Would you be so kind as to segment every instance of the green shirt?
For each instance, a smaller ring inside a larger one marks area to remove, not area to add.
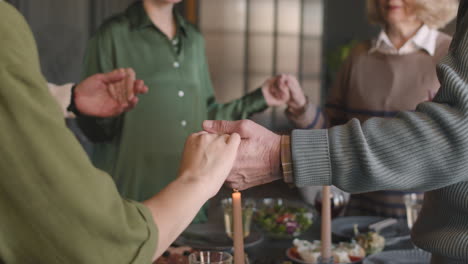
[[[85,76],[110,70],[120,67],[130,67],[135,70],[139,79],[143,79],[149,88],[149,94],[140,97],[139,105],[132,111],[114,119],[100,119],[85,117],[78,118],[80,125],[86,135],[93,141],[98,142],[95,147],[92,159],[96,166],[112,174],[120,192],[125,197],[142,201],[150,197],[159,191],[176,177],[181,155],[186,138],[192,133],[200,131],[203,120],[210,119],[224,119],[231,120],[244,119],[257,112],[264,110],[267,106],[260,89],[239,99],[226,104],[216,104],[206,59],[203,37],[195,28],[176,13],[177,35],[174,40],[170,40],[151,22],[140,1],[131,6],[123,13],[112,18],[102,25],[98,32],[90,41],[85,62]]]
[[[157,230],[149,210],[139,203],[122,200],[110,176],[93,167],[81,146],[67,128],[63,119],[63,114],[49,92],[44,78],[41,73],[36,46],[31,32],[23,17],[8,3],[0,1],[0,121],[1,125],[0,148],[0,263],[10,264],[41,263],[47,264],[82,263],[90,264],[115,263],[150,263],[156,248]]]

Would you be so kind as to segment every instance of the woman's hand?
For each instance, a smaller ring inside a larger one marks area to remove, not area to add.
[[[305,107],[307,102],[306,97],[298,81],[293,75],[283,74],[279,76],[279,83],[280,87],[285,86],[289,90],[290,96],[288,103],[287,101],[288,106],[291,110],[296,111]]]
[[[268,106],[273,107],[286,105],[290,99],[290,93],[287,86],[285,85],[281,85],[280,82],[280,76],[276,76],[270,78],[265,81],[261,88],[262,90],[263,95]]]
[[[86,115],[100,117],[111,117],[119,115],[134,108],[138,102],[138,95],[143,94],[148,92],[148,88],[143,81],[135,79],[135,72],[130,69],[118,69],[108,73],[102,74],[96,74],[91,76],[80,83],[76,87],[74,97],[76,107],[79,112]]]
[[[222,135],[212,134],[205,132],[199,132],[190,136],[186,142],[180,169],[179,174],[179,179],[191,183],[202,184],[207,193],[211,197],[217,193],[225,181],[233,166],[241,140],[239,134],[235,133],[231,135]]]

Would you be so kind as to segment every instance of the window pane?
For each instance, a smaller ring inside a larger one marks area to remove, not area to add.
[[[250,32],[259,33],[259,32],[264,33],[272,33],[274,29],[274,4],[273,0],[251,0],[249,5],[250,5],[249,17],[250,19]]]
[[[308,77],[315,77],[321,73],[321,55],[322,57],[321,50],[321,39],[315,39],[312,38],[308,39],[303,39],[303,52],[302,57],[303,55],[302,61],[303,65],[302,74]]]
[[[278,0],[278,29],[279,33],[299,34],[300,30],[300,0]]]
[[[321,84],[320,79],[304,79],[302,82],[302,87],[305,93],[308,97],[310,102],[316,105],[320,105],[321,99]]]
[[[277,49],[278,47],[277,54],[277,69],[278,73],[288,73],[297,75],[298,71],[298,67],[299,61],[298,62],[299,54],[299,36],[278,36]]]
[[[203,31],[217,31],[222,30],[227,31],[244,32],[245,30],[246,12],[246,0],[204,0],[200,2],[200,25]]]
[[[209,65],[213,74],[236,73],[242,73],[244,70],[244,34],[238,34],[208,33],[210,34],[205,34],[206,48]]]
[[[212,75],[212,80],[215,91],[217,101],[223,103],[228,102],[232,100],[240,98],[244,93],[243,85],[244,85],[244,73],[226,73],[224,74],[220,74]]]
[[[265,35],[256,34],[250,35],[249,42],[249,71],[259,74],[271,74],[273,69],[273,43],[274,39],[272,35]]]
[[[309,36],[321,36],[323,29],[323,5],[320,1],[314,0],[304,1],[304,8],[303,13],[304,19],[304,26],[303,24],[304,35]]]

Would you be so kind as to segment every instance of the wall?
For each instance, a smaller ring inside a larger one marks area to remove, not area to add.
[[[92,33],[105,18],[124,9],[134,0],[32,0],[9,0],[26,18],[29,23],[36,38],[43,72],[48,81],[58,84],[78,81],[80,76],[82,60],[87,41]]]

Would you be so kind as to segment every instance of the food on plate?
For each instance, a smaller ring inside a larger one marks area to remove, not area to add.
[[[364,249],[355,242],[348,243],[342,242],[341,243],[332,245],[332,253],[334,260],[335,264],[342,263],[350,263],[362,260],[366,255]],[[293,243],[294,247],[289,251],[292,256],[311,264],[318,263],[318,259],[321,254],[321,241],[314,241],[310,242],[305,240],[294,239]]]
[[[376,232],[368,232],[366,233],[357,234],[355,238],[355,239],[360,246],[364,249],[367,255],[369,255],[381,252],[384,249],[385,245],[385,238]]]
[[[312,217],[313,217],[312,213],[306,208],[295,207],[283,205],[273,205],[271,206],[267,206],[258,210],[255,217],[256,221],[262,229],[266,231],[271,235],[275,237],[295,237],[300,235],[304,231],[308,229],[313,223]]]
[[[165,251],[163,255],[154,262],[154,264],[187,264],[189,263],[188,256],[192,253],[194,252],[192,248],[188,247],[170,247]]]

